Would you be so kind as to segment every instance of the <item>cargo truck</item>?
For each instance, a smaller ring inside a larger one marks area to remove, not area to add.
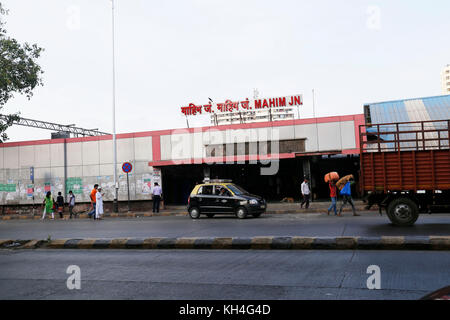
[[[444,211],[450,207],[450,119],[441,121],[427,121],[369,124],[360,125],[359,129],[360,153],[360,192],[368,197],[369,205],[377,204],[381,214],[384,209],[391,222],[398,226],[412,226],[416,221],[420,213],[428,213]]]

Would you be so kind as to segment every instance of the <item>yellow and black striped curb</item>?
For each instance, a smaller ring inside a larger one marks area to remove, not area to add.
[[[7,249],[31,249],[40,248],[63,249],[265,249],[288,250],[317,249],[332,250],[332,249],[343,250],[363,249],[373,250],[450,250],[450,236],[390,236],[368,237],[303,237],[299,236],[283,237],[262,236],[260,237],[209,237],[205,238],[197,237],[190,237],[171,238],[167,237],[139,238],[99,239],[94,238],[80,239],[31,240],[0,240],[0,248]]]

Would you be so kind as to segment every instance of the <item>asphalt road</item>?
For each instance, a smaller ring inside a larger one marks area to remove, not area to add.
[[[430,292],[450,284],[450,252],[433,251],[342,251],[214,250],[62,250],[0,250],[0,299],[191,299],[195,300],[212,299],[357,299],[418,299]],[[78,265],[81,271],[81,289],[68,290],[66,283],[69,276],[66,272],[69,265]],[[380,267],[380,290],[367,289],[367,267],[376,264]]]
[[[363,212],[361,217],[354,217],[348,212],[342,217],[328,216],[324,214],[284,214],[264,215],[259,218],[251,218],[240,220],[232,216],[219,216],[212,219],[204,218],[193,220],[186,216],[177,216],[119,219],[120,218],[106,218],[100,222],[87,219],[57,220],[20,220],[0,221],[0,239],[46,239],[50,235],[52,239],[63,238],[103,238],[107,239],[129,237],[139,238],[154,237],[237,237],[264,236],[330,236],[411,236],[450,235],[450,214],[421,215],[415,225],[411,227],[394,227],[385,215],[381,216],[376,212]]]

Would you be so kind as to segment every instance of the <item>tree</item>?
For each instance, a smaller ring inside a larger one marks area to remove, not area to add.
[[[33,94],[33,89],[37,86],[43,85],[42,78],[43,71],[36,61],[40,56],[43,49],[34,44],[25,43],[21,44],[15,39],[7,36],[3,17],[9,13],[0,2],[0,111],[8,100],[14,96],[13,93],[25,94],[29,100]],[[14,114],[5,115],[5,119],[0,119],[0,144],[9,138],[5,132],[7,128],[20,119],[18,113]]]

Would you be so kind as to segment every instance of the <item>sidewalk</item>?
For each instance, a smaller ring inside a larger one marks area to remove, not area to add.
[[[290,203],[278,203],[280,202],[267,203],[267,210],[265,214],[289,214],[322,213],[326,213],[331,202],[327,201],[316,201],[310,203],[310,207],[308,209],[300,208],[300,202]],[[188,214],[185,205],[178,206],[172,205],[168,205],[158,213],[153,213],[151,208],[146,211],[118,212],[120,213],[105,212],[103,216],[105,218],[132,218],[141,217],[164,216],[187,216]],[[0,220],[37,220],[41,218],[42,214],[42,209],[38,208],[34,214],[15,214],[1,215]],[[354,200],[356,211],[367,211],[365,208],[366,204],[359,200]],[[77,219],[89,219],[88,215],[85,213],[77,214]],[[350,212],[352,208],[348,205],[345,206],[342,212]],[[69,219],[69,214],[66,210],[64,214],[64,219]],[[377,206],[373,206],[370,211],[378,211]],[[55,220],[60,219],[58,214],[54,213]],[[338,201],[337,207],[339,210],[340,204]],[[331,212],[330,215],[335,213]],[[48,220],[48,214],[46,218]]]

